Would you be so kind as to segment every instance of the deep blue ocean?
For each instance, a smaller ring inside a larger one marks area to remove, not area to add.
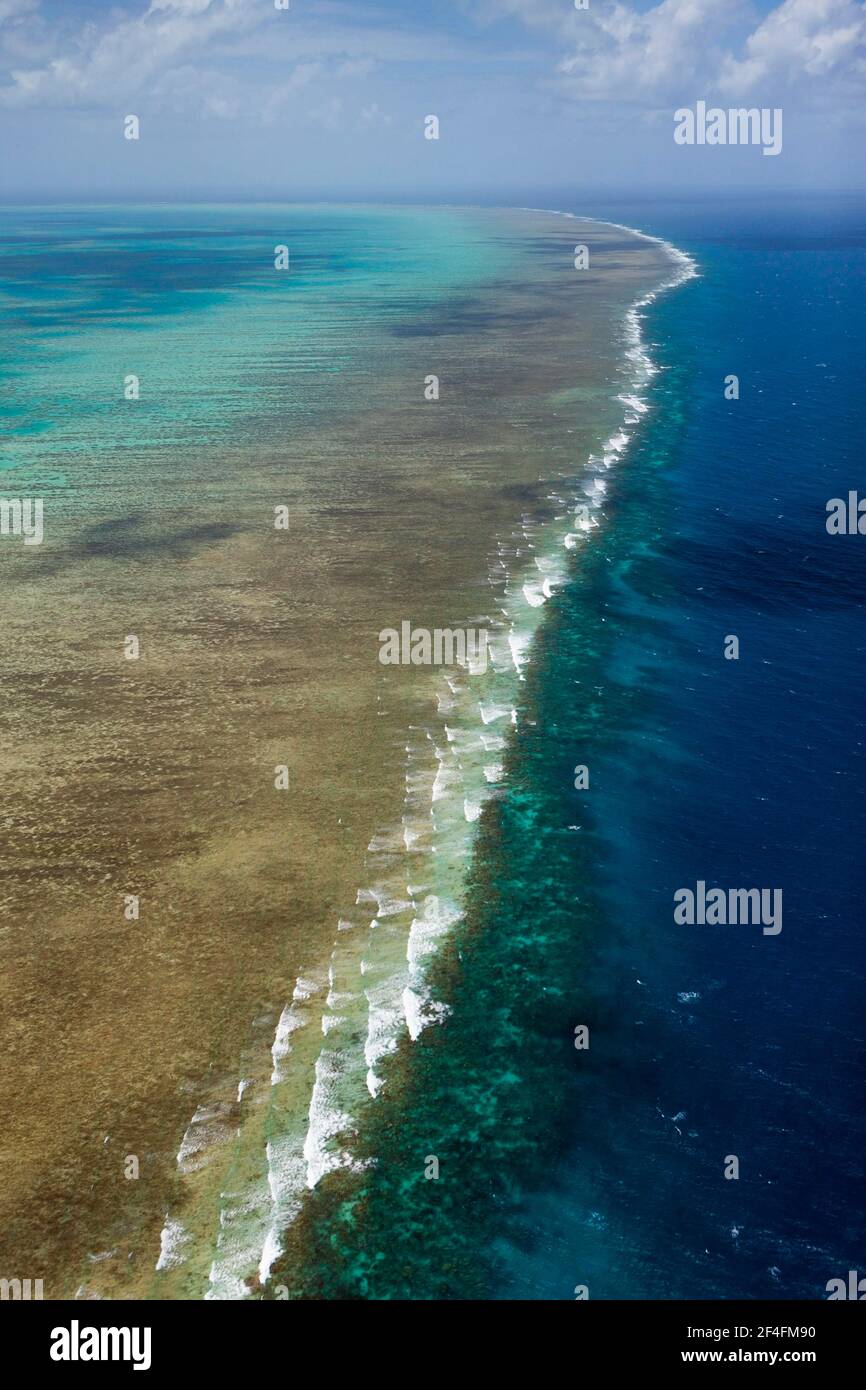
[[[443,1027],[427,1030],[407,1058],[399,1102],[371,1120],[370,1151],[381,1160],[364,1176],[363,1194],[322,1184],[298,1230],[308,1266],[295,1291],[319,1296],[571,1299],[823,1299],[828,1280],[866,1271],[863,1177],[864,948],[866,536],[827,534],[826,502],[866,484],[861,460],[866,408],[860,380],[866,347],[866,208],[861,202],[791,200],[644,204],[575,199],[571,210],[624,223],[666,238],[696,258],[700,276],[649,305],[643,331],[659,370],[650,389],[652,408],[612,481],[603,528],[553,602],[538,640],[504,794],[485,816],[471,871],[470,909],[441,965],[440,991],[453,1008]],[[673,895],[702,881],[710,888],[782,890],[782,931],[766,935],[760,924],[678,925]],[[421,1180],[423,1155],[440,1156],[442,1181]],[[575,765],[589,766],[590,788],[575,790]],[[725,378],[739,377],[739,399],[725,399]],[[724,657],[729,637],[739,638],[739,659]],[[579,1026],[589,1028],[589,1048],[574,1047]]]
[[[701,277],[650,306],[645,328],[657,364],[653,414],[626,465],[612,513],[616,535],[594,595],[613,635],[597,672],[602,727],[583,758],[563,749],[561,779],[578,760],[591,766],[591,791],[573,793],[574,821],[591,805],[599,857],[592,871],[598,907],[591,994],[584,1008],[593,1033],[567,1118],[541,1180],[520,1198],[516,1226],[498,1242],[502,1296],[563,1298],[584,1283],[591,1298],[821,1298],[828,1279],[866,1268],[864,1208],[864,799],[866,537],[826,534],[826,502],[866,485],[862,461],[866,406],[861,380],[866,344],[866,207],[851,199],[634,205],[601,200],[581,210],[660,234],[696,257]],[[673,893],[697,883],[783,889],[783,930],[766,936],[759,926],[680,926],[672,918]],[[725,400],[724,378],[739,377],[739,400]],[[724,659],[725,638],[739,636],[739,660]],[[739,1159],[739,1179],[724,1178],[728,1155]]]

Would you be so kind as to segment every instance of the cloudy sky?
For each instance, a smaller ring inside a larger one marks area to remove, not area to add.
[[[863,188],[866,183],[866,4],[848,0],[592,0],[576,11],[575,0],[287,0],[196,0],[0,0],[0,198],[309,197],[508,198],[535,190],[732,188]],[[778,158],[763,157],[759,148],[688,148],[673,143],[673,111],[701,100],[720,106],[781,107],[784,113],[784,149]],[[124,116],[140,118],[140,140],[123,139]],[[439,117],[440,140],[424,140],[424,117]]]

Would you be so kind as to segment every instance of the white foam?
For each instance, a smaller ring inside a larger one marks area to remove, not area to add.
[[[527,660],[532,638],[531,632],[512,628],[508,636],[508,641],[514,669],[520,674]]]
[[[376,917],[380,919],[399,914],[413,907],[413,902],[394,897],[386,885],[374,885],[368,889],[359,889],[356,900],[357,904],[372,902],[376,903]]]
[[[537,581],[528,581],[522,585],[522,591],[527,603],[534,608],[541,607],[549,596],[544,590],[544,585]]]
[[[305,1021],[292,1003],[283,1009],[277,1026],[271,1051],[273,1066],[271,1076],[271,1084],[275,1085],[284,1079],[283,1064],[291,1052],[290,1038],[295,1031],[304,1025]]]
[[[499,735],[482,732],[481,739],[483,746],[486,751],[497,751],[507,747],[507,740]]]
[[[317,1058],[315,1066],[315,1078],[309,1111],[309,1123],[302,1153],[307,1165],[306,1186],[313,1189],[326,1173],[342,1166],[352,1166],[351,1155],[333,1148],[331,1141],[343,1133],[355,1133],[351,1117],[339,1107],[338,1088],[346,1068],[346,1058],[336,1051],[323,1049]]]
[[[439,765],[433,785],[432,792],[432,799],[434,803],[446,796],[449,787],[459,776],[458,770],[446,767],[444,759],[440,758]]]
[[[187,1248],[191,1241],[191,1237],[182,1224],[177,1220],[167,1216],[160,1235],[160,1254],[155,1266],[156,1271],[162,1271],[176,1267],[185,1262],[188,1257]]]
[[[498,705],[491,703],[483,703],[479,702],[479,709],[483,723],[487,725],[510,714],[510,707],[506,705]]]
[[[408,986],[403,991],[402,1000],[405,1019],[410,1039],[414,1042],[420,1034],[424,1027],[423,1012],[423,999]]]
[[[634,394],[626,392],[617,396],[616,399],[623,403],[631,410],[641,415],[647,412],[649,407],[646,401]]]
[[[260,1280],[264,1283],[269,1276],[273,1264],[282,1252],[282,1244],[277,1233],[272,1225],[266,1235],[258,1270]]]

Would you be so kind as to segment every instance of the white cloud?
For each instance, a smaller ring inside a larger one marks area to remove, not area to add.
[[[663,0],[656,7],[641,13],[622,3],[578,14],[579,20],[593,15],[574,51],[559,64],[559,72],[569,79],[571,93],[595,99],[614,100],[663,97],[703,78],[709,64],[719,61],[718,39],[712,44],[722,17],[727,25],[735,19],[735,7],[720,7],[718,0]]]
[[[841,77],[862,80],[866,55],[866,6],[851,0],[786,0],[770,13],[746,40],[744,58],[726,57],[720,73],[720,86],[732,92],[746,92],[769,80],[792,84],[802,77],[806,82]]]
[[[164,109],[271,123],[314,79],[319,88],[315,102],[306,104],[303,116],[333,127],[342,99],[335,89],[351,82],[364,84],[381,63],[429,65],[432,34],[406,32],[389,14],[366,7],[359,23],[357,7],[318,6],[308,12],[278,11],[269,0],[135,0],[123,10],[113,9],[96,19],[84,20],[71,9],[58,23],[44,24],[33,11],[39,0],[0,0],[0,17],[31,13],[28,24],[0,27],[0,108],[130,110],[138,105],[151,113]],[[438,61],[454,61],[467,56],[467,50],[443,36],[434,47]],[[7,27],[16,31],[15,44],[5,41]]]
[[[284,110],[298,94],[315,82],[322,75],[323,67],[319,62],[308,62],[298,64],[287,79],[271,89],[262,108],[262,119],[265,124],[271,124],[279,120]]]
[[[287,13],[275,10],[270,0],[126,0],[126,8],[106,10],[84,21],[73,5],[43,21],[36,0],[0,0],[0,108],[185,111],[244,122],[273,122],[289,107],[297,116],[333,125],[342,106],[357,104],[363,125],[377,126],[382,118],[373,97],[411,104],[417,77],[459,96],[463,71],[483,98],[501,96],[503,78],[520,101],[546,116],[562,99],[610,104],[627,115],[637,107],[650,114],[697,97],[753,96],[765,105],[791,95],[808,103],[814,95],[841,101],[860,89],[866,69],[866,0],[783,0],[762,19],[747,0],[662,0],[638,10],[633,0],[592,0],[587,11],[575,11],[570,0],[455,0],[492,27],[484,34],[456,37],[445,12],[433,10],[428,24],[407,24],[370,4],[300,6]],[[521,22],[526,37],[525,52],[516,60],[512,22],[505,49],[496,21]]]
[[[641,11],[623,0],[592,0],[589,9],[577,12],[558,0],[478,0],[475,13],[486,22],[494,15],[517,18],[536,31],[544,31],[563,56],[550,62],[560,90],[571,98],[642,105],[649,108],[694,95],[744,94],[772,86],[775,92],[793,92],[805,102],[831,91],[830,84],[843,79],[860,85],[866,72],[866,5],[858,0],[784,0],[760,20],[747,0],[666,0]]]
[[[55,55],[40,67],[11,69],[8,82],[0,87],[0,104],[10,107],[37,105],[64,106],[126,104],[150,84],[165,78],[178,63],[195,60],[214,37],[247,28],[260,21],[263,11],[250,0],[153,0],[148,10],[136,18],[125,18],[101,28],[91,20],[75,32],[57,32]]]

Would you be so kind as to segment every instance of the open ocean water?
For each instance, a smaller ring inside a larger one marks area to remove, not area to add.
[[[788,203],[658,209],[638,224],[666,235],[697,257],[701,278],[651,307],[648,324],[654,358],[668,369],[656,377],[654,414],[624,480],[597,615],[613,631],[598,700],[630,708],[583,757],[596,773],[593,792],[574,794],[575,820],[590,805],[601,851],[593,873],[600,909],[593,945],[597,963],[586,1022],[597,1024],[589,1054],[578,1054],[572,1121],[504,1249],[502,1293],[560,1298],[584,1282],[593,1297],[819,1298],[828,1280],[863,1266],[863,1076],[864,612],[866,558],[861,537],[826,534],[826,502],[859,486],[865,402],[856,380],[866,341],[866,219],[862,203]],[[784,927],[775,937],[750,926],[676,926],[672,914],[673,892],[702,878],[711,885],[782,888]],[[725,401],[722,381],[731,372],[740,378],[740,400]],[[739,661],[722,658],[727,634],[740,636]],[[727,1155],[739,1156],[740,1179],[723,1178]]]
[[[652,408],[610,491],[605,525],[582,556],[573,582],[557,595],[538,639],[504,796],[486,812],[472,872],[471,910],[442,958],[440,988],[454,1012],[407,1055],[399,1104],[382,1107],[369,1148],[378,1158],[359,1193],[342,1177],[322,1186],[296,1233],[307,1267],[297,1292],[364,1297],[825,1298],[827,1281],[863,1267],[863,900],[866,538],[826,534],[826,502],[859,486],[865,405],[858,383],[866,342],[866,219],[862,203],[790,200],[772,205],[595,203],[579,210],[658,233],[696,257],[700,277],[649,306],[643,327],[658,373],[648,393]],[[759,925],[676,925],[674,893],[703,879],[709,887],[782,889],[782,932],[766,936]],[[575,765],[589,766],[590,789],[574,790]],[[589,1026],[589,1050],[574,1048],[574,1028]],[[724,399],[727,375],[739,376],[739,400]],[[724,659],[727,636],[739,637],[739,660]],[[424,1177],[429,1156],[438,1158],[439,1178]]]

